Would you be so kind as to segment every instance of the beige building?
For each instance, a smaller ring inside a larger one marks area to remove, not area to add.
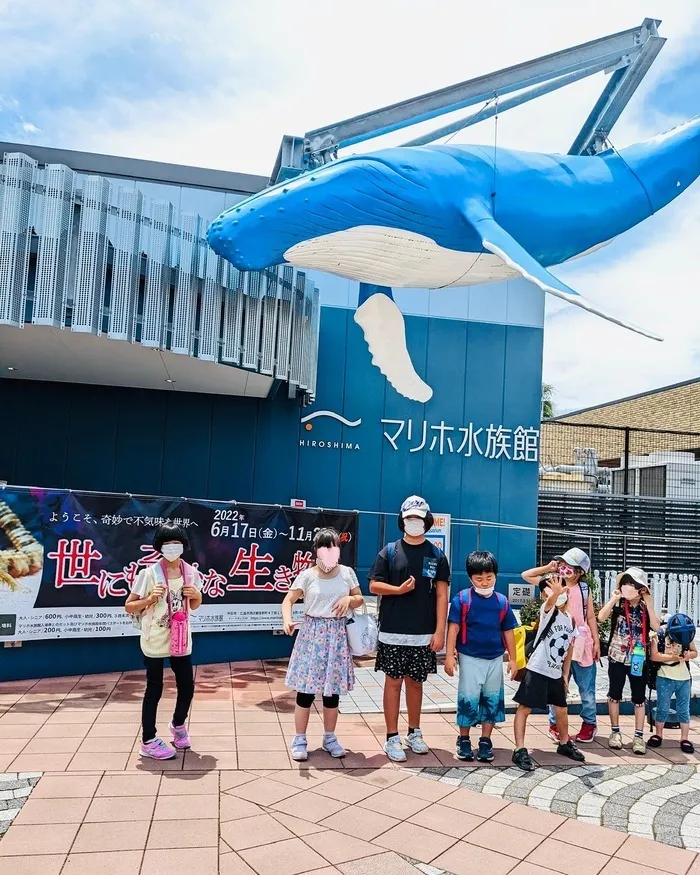
[[[541,448],[541,463],[546,466],[571,465],[580,461],[580,450],[594,448],[601,464],[617,467],[627,451],[631,456],[641,456],[656,452],[693,452],[696,459],[700,458],[700,378],[698,378],[566,414],[546,421],[542,424]],[[626,435],[626,429],[632,430]]]

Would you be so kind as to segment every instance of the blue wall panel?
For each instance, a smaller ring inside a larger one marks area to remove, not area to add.
[[[208,494],[210,448],[212,420],[213,396],[169,393],[169,399],[165,432],[161,489],[164,494],[194,498]]]
[[[118,394],[111,392],[95,392],[92,386],[71,386],[70,437],[66,447],[65,482],[69,485],[79,480],[83,490],[113,491],[117,430],[119,413]]]
[[[224,500],[234,498],[240,501],[251,501],[253,494],[258,408],[257,402],[247,398],[232,399],[221,396],[214,396],[212,416],[208,482],[208,497]]]
[[[161,482],[165,441],[165,427],[169,392],[152,393],[123,389],[109,396],[119,404],[119,414],[115,452],[113,489],[117,492],[134,492],[134,484],[138,483],[140,492],[157,495],[162,492]]]
[[[484,457],[473,446],[471,457],[457,452],[469,422],[478,430],[481,453],[486,453],[488,427],[537,427],[539,419],[542,341],[541,328],[474,321],[470,302],[470,321],[407,316],[407,341],[416,370],[434,389],[434,396],[425,406],[399,396],[372,364],[364,339],[351,310],[336,306],[322,308],[317,400],[309,409],[288,398],[286,385],[266,400],[166,392],[0,380],[0,408],[11,411],[40,411],[40,418],[11,415],[0,424],[0,478],[11,483],[286,504],[295,496],[311,505],[368,511],[360,516],[358,575],[365,588],[367,572],[379,545],[398,536],[395,516],[382,518],[378,512],[395,515],[408,493],[423,493],[436,511],[453,514],[452,553],[455,589],[465,585],[464,558],[478,544],[497,553],[501,567],[500,588],[535,560],[534,534],[483,527],[478,537],[475,525],[458,521],[476,519],[534,527],[537,513],[537,464]],[[19,677],[38,675],[134,668],[141,665],[137,639],[26,643],[22,648],[0,651],[1,669]],[[267,633],[198,634],[194,658],[200,662],[285,655],[290,640]],[[329,417],[315,418],[306,429],[300,418],[324,409],[361,424],[350,428]],[[382,423],[382,418],[404,423],[394,449],[383,433],[394,435],[399,425]],[[456,429],[445,433],[442,456],[439,451],[439,423]],[[420,447],[424,420],[426,424],[425,446]]]

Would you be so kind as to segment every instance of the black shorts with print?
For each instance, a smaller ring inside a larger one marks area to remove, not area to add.
[[[427,680],[428,674],[437,672],[437,654],[428,646],[407,646],[390,644],[379,642],[376,657],[375,671],[382,671],[390,677],[396,679],[402,678],[406,676],[417,682],[423,683]]]

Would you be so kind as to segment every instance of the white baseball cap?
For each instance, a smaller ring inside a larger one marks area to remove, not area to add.
[[[570,566],[580,568],[586,573],[590,572],[591,564],[589,556],[582,550],[578,548],[571,548],[562,555],[555,557],[555,561],[561,561]]]
[[[402,518],[412,516],[416,516],[425,519],[430,510],[428,503],[420,496],[414,495],[407,498],[403,503],[400,511]]]

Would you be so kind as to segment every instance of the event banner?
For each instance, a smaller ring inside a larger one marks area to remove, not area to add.
[[[180,524],[188,534],[191,550],[184,557],[199,569],[203,582],[203,604],[192,616],[192,631],[241,631],[282,629],[280,603],[298,572],[314,564],[311,545],[316,530],[331,525],[341,533],[341,563],[356,565],[357,515],[350,512],[320,511],[277,506],[63,491],[7,487],[0,491],[0,641],[119,636],[138,634],[123,606],[141,569],[161,560],[151,545],[156,528],[166,520]],[[297,604],[294,618],[301,617],[304,610]]]

